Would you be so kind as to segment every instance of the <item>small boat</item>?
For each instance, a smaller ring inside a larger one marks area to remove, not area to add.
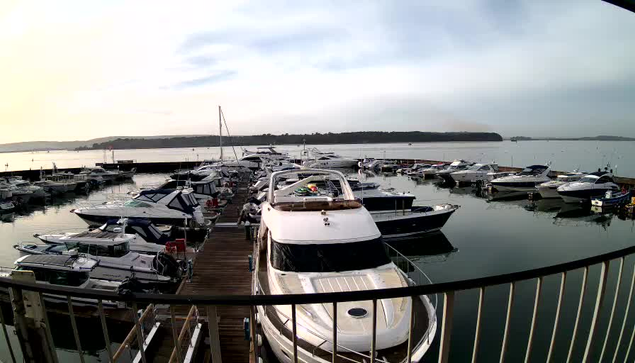
[[[338,168],[353,168],[357,166],[359,161],[356,159],[349,158],[338,155],[332,152],[323,152],[317,149],[316,147],[311,150],[312,159],[305,161],[304,166],[308,168],[321,168],[325,169]]]
[[[26,274],[34,276],[35,282],[41,284],[68,287],[72,287],[89,291],[96,291],[119,292],[122,282],[95,279],[90,277],[90,272],[98,265],[98,261],[83,256],[73,255],[26,255],[15,261],[15,268],[6,272],[0,272],[1,277],[12,277],[18,274]],[[67,304],[67,295],[43,294],[46,303]],[[71,297],[74,306],[89,306],[96,307],[99,302],[95,299]],[[125,305],[121,306],[116,302],[103,300],[103,308],[112,308],[125,307]]]
[[[428,233],[438,231],[442,228],[451,216],[459,207],[455,205],[447,204],[440,204],[442,205],[413,207],[411,210],[403,211],[398,210],[394,211],[380,211],[370,212],[376,224],[384,239],[392,239],[409,238]]]
[[[176,260],[171,256],[161,252],[152,256],[131,251],[129,242],[124,242],[104,239],[98,240],[96,239],[90,242],[67,242],[63,245],[52,245],[23,242],[13,247],[24,254],[43,255],[81,254],[100,263],[91,271],[91,277],[104,280],[121,281],[133,277],[143,282],[166,283],[172,283],[180,278],[182,270]]]
[[[462,184],[468,184],[475,183],[479,181],[483,182],[488,180],[488,176],[490,173],[494,173],[498,172],[498,165],[491,163],[477,163],[467,169],[450,173],[449,176],[455,183]]]
[[[547,165],[530,165],[517,174],[495,179],[491,181],[491,185],[499,192],[532,192],[536,191],[538,185],[550,181],[549,175],[550,167]]]
[[[464,170],[475,164],[464,160],[458,159],[452,162],[447,168],[442,168],[442,170],[439,170],[433,175],[440,178],[447,184],[452,185],[455,183],[451,175],[452,173]]]
[[[79,173],[85,176],[89,180],[95,180],[105,182],[113,182],[119,177],[119,173],[112,171],[108,171],[101,167],[96,167],[92,168],[86,168]]]
[[[9,200],[1,201],[0,199],[0,213],[10,213],[14,211],[15,210],[15,206],[13,202]]]
[[[610,207],[619,205],[623,204],[627,204],[631,197],[631,191],[626,191],[615,193],[610,190],[606,192],[604,197],[592,198],[591,202],[592,206],[603,207]]]
[[[201,225],[205,223],[200,204],[189,191],[152,189],[140,191],[135,197],[125,202],[108,202],[90,207],[78,208],[71,211],[79,216],[90,225],[101,225],[111,219],[122,218],[138,218],[147,219],[156,224],[163,224],[175,226],[182,226],[195,223]]]
[[[100,227],[83,232],[79,232],[55,234],[34,234],[34,237],[39,239],[46,244],[53,244],[64,245],[68,243],[91,243],[97,241],[128,242],[130,250],[135,252],[154,255],[164,250],[164,245],[169,241],[169,237],[148,220],[135,218],[127,219],[112,219]]]
[[[358,166],[360,169],[369,170],[373,171],[379,169],[379,168],[381,164],[381,160],[379,160],[372,158],[366,158],[361,161],[358,162]]]
[[[600,197],[605,195],[607,191],[618,192],[620,187],[615,182],[611,173],[604,171],[599,171],[587,175],[575,182],[568,183],[557,188],[558,194],[568,203],[588,203],[595,197]]]
[[[416,197],[413,194],[397,192],[391,189],[384,189],[376,188],[374,189],[358,189],[353,191],[355,196],[360,199],[365,208],[370,211],[377,211],[384,210],[388,211],[401,210],[410,210]]]
[[[580,172],[573,172],[571,173],[561,174],[557,176],[556,180],[552,180],[541,184],[538,187],[538,191],[543,199],[554,198],[561,198],[557,191],[559,187],[568,183],[580,180],[585,174]]]

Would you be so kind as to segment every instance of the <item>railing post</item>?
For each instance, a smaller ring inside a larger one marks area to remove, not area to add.
[[[526,352],[525,359],[525,363],[529,362],[531,355],[533,340],[536,324],[542,289],[543,277],[539,277],[537,280],[535,298],[530,330]]]
[[[485,287],[481,287],[479,290],[479,300],[478,305],[476,325],[475,332],[473,347],[472,358],[471,362],[474,363],[476,362],[478,351],[480,338],[481,324],[482,309],[484,300],[485,291]]]
[[[180,363],[182,362],[182,355],[181,348],[176,329],[176,319],[174,310],[174,306],[170,305],[171,325],[173,340],[175,348],[177,361]]]
[[[511,317],[512,310],[514,301],[515,282],[511,282],[510,285],[507,308],[506,318],[503,339],[501,349],[499,362],[502,363],[504,362],[504,357],[506,352],[509,334],[509,329]]]
[[[332,359],[332,363],[336,363],[337,357],[337,302],[333,302],[333,335],[332,339],[333,339]]]
[[[210,305],[206,307],[208,322],[208,326],[210,342],[210,347],[211,351],[212,361],[216,363],[222,363],[221,351],[219,331],[217,317],[217,311],[216,306]]]
[[[255,363],[258,363],[259,353],[259,349],[256,328],[257,330],[256,311],[257,307],[252,305],[251,307],[250,305],[250,323],[251,337],[253,348],[253,358]]]
[[[13,350],[6,326],[4,315],[2,311],[2,308],[0,306],[0,322],[2,326],[3,333],[5,337],[7,346],[13,363],[16,363],[16,359]]]
[[[293,351],[293,361],[294,363],[298,363],[297,348],[297,324],[296,305],[294,304],[291,305],[292,313],[292,329]]]
[[[620,344],[622,340],[629,312],[635,284],[635,266],[634,266],[628,297],[623,320],[615,351],[612,359],[612,363],[615,363],[618,355]],[[628,356],[633,339],[631,338],[626,355],[624,360],[628,359]],[[635,335],[635,328],[632,333]]]
[[[411,354],[412,356],[412,341],[413,337],[414,319],[414,304],[415,298],[420,298],[417,296],[411,296],[411,309],[409,319],[408,343],[407,359],[407,363],[411,363],[412,359]]]
[[[449,358],[450,345],[452,326],[453,317],[454,295],[454,291],[444,293],[444,299],[443,318],[441,332],[441,338],[439,352],[438,363],[447,363]]]
[[[562,304],[565,288],[567,272],[563,272],[561,275],[561,280],[557,304],[556,311],[554,319],[554,324],[548,353],[546,361],[548,363],[551,361],[555,340],[557,334],[559,323],[559,319],[561,314],[561,310]]]
[[[142,363],[146,363],[145,349],[144,345],[145,341],[143,334],[141,325],[138,313],[137,303],[133,301],[132,305],[134,324],[135,324],[137,339],[139,347],[139,353],[141,356]]]
[[[589,362],[591,358],[592,348],[595,341],[596,337],[597,326],[603,303],[606,289],[606,282],[608,277],[609,261],[605,261],[602,265],[601,269],[597,295],[596,300],[590,331],[587,342],[583,358],[583,362]]]
[[[78,330],[74,313],[72,300],[70,296],[67,296],[67,303],[69,311],[70,320],[76,345],[77,350],[81,363],[84,363],[83,351],[82,348]]]
[[[585,298],[587,281],[588,279],[589,268],[587,265],[584,270],[580,296],[576,316],[576,318],[572,334],[571,341],[566,361],[567,363],[570,362],[573,351],[575,344],[579,323],[581,312]]]
[[[616,284],[615,292],[608,325],[602,346],[600,356],[598,361],[602,362],[610,333],[612,325],[616,307],[618,301],[621,282],[623,271],[625,258],[623,256],[620,260],[620,264]],[[616,350],[620,347],[616,346]]]
[[[372,332],[371,348],[370,353],[370,362],[373,363],[375,362],[376,350],[376,344],[377,322],[377,300],[373,298],[372,302],[373,310]]]
[[[104,312],[102,299],[98,300],[98,312],[99,312],[102,329],[103,334],[109,361],[109,362],[114,363],[112,350],[110,345],[111,343],[109,336],[107,325]]]

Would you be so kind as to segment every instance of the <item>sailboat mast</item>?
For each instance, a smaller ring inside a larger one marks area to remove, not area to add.
[[[219,112],[219,136],[220,142],[219,140],[220,150],[220,160],[224,159],[223,158],[223,151],[222,132],[222,122],[221,107],[220,105],[218,106]]]

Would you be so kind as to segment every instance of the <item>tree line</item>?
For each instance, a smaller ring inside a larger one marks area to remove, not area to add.
[[[354,132],[334,133],[286,134],[278,135],[268,134],[244,136],[223,136],[223,146],[274,145],[327,144],[404,143],[432,142],[471,141],[502,141],[503,139],[498,133],[488,132],[424,132],[412,131],[410,132]],[[140,138],[120,138],[107,142],[95,143],[91,146],[78,147],[74,150],[108,149],[140,149],[163,148],[200,147],[210,147],[219,146],[220,142],[218,135],[204,136],[173,137],[148,139]]]

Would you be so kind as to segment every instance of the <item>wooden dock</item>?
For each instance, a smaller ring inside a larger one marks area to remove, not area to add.
[[[215,225],[201,249],[196,255],[193,267],[193,275],[190,281],[185,280],[181,285],[177,293],[183,295],[251,295],[251,281],[252,275],[249,269],[249,256],[253,250],[253,244],[246,239],[245,228],[237,223],[242,206],[248,195],[247,182],[238,183],[232,203],[227,205]],[[249,307],[234,306],[232,307],[218,306],[217,311],[222,362],[248,362],[250,358],[250,341],[245,339],[244,326],[244,319],[249,317],[250,313]],[[153,361],[168,362],[174,345],[171,333],[166,329],[156,350],[152,355]],[[198,356],[208,360],[211,354],[207,345],[201,343]],[[189,307],[184,307],[177,308],[178,316],[185,316]],[[207,316],[205,306],[199,306],[200,316]],[[208,330],[205,326],[204,333],[204,339],[208,337]]]

